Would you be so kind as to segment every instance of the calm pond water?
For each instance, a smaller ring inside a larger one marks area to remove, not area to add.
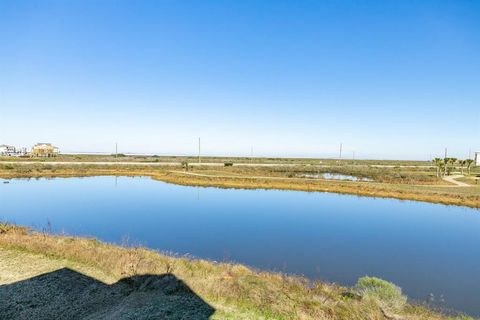
[[[7,184],[0,179],[0,219],[41,229],[46,227],[50,221],[53,231],[95,237],[107,241],[121,243],[126,236],[132,241],[152,248],[221,261],[235,261],[259,268],[305,275],[310,278],[336,282],[349,286],[354,285],[358,277],[366,275],[376,276],[398,284],[409,297],[425,301],[431,293],[438,300],[444,300],[443,305],[476,315],[480,315],[480,210],[415,202],[332,194],[285,191],[235,190],[178,186],[143,178],[94,177],[84,178],[25,180],[12,180]]]
[[[338,174],[333,173],[329,173],[315,174],[308,173],[306,174],[301,174],[297,175],[298,177],[311,178],[323,179],[330,180],[338,180],[357,181],[372,181],[372,180],[368,178],[358,177],[350,175]]]

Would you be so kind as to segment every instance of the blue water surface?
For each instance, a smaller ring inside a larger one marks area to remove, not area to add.
[[[0,178],[0,219],[33,227],[39,230],[46,229],[81,236],[93,236],[105,241],[121,243],[127,239],[132,244],[140,244],[151,248],[220,261],[233,261],[264,269],[304,275],[308,278],[334,282],[349,286],[354,285],[358,278],[365,275],[377,276],[397,284],[411,298],[424,302],[432,293],[436,304],[476,315],[480,315],[480,211],[475,209],[417,202],[322,193],[264,190],[241,190],[179,186],[143,178],[113,177],[24,180],[14,179],[5,184]]]

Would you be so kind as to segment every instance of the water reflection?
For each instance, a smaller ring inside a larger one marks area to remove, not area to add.
[[[49,179],[13,180],[8,184],[0,183],[0,219],[35,227],[40,231],[48,220],[54,232],[93,236],[106,241],[121,243],[122,238],[128,234],[130,240],[154,248],[220,261],[228,260],[243,263],[260,268],[304,275],[313,279],[320,279],[352,286],[358,278],[365,275],[377,276],[398,284],[410,297],[425,300],[432,294],[439,303],[474,314],[480,314],[480,231],[480,212],[473,209],[416,202],[332,194],[266,190],[240,190],[176,186],[145,178],[108,177]]]
[[[358,181],[371,181],[373,180],[368,178],[362,177],[358,177],[350,175],[338,174],[333,173],[313,174],[305,173],[307,174],[298,174],[297,177],[308,178],[322,179],[331,180],[337,180]]]

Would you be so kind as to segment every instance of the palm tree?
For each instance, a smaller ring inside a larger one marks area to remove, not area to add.
[[[444,167],[445,174],[446,176],[448,172],[448,176],[454,168],[454,164],[457,162],[457,158],[446,158],[444,159],[445,169]]]
[[[433,162],[437,168],[436,173],[437,171],[437,178],[440,178],[441,174],[441,170],[443,165],[443,160],[440,158],[436,158],[432,160],[434,161]]]
[[[463,174],[464,176],[464,167],[466,164],[466,160],[459,160],[458,162],[460,166],[462,176]]]
[[[474,161],[473,159],[468,159],[464,161],[466,161],[466,162],[468,173],[469,176],[470,174],[470,169]]]
[[[454,170],[454,166],[458,159],[456,158],[449,158],[450,169],[449,167],[448,171],[450,176],[451,171],[453,171]]]
[[[450,161],[450,158],[446,157],[443,159],[444,171],[444,176],[448,175],[447,174],[447,171],[448,165]]]

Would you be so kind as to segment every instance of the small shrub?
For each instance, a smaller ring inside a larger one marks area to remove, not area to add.
[[[389,282],[375,277],[371,277],[365,276],[358,280],[355,288],[359,294],[363,296],[372,298],[376,300],[383,306],[390,309],[399,310],[405,305],[407,300],[406,296],[402,295],[401,288]]]
[[[229,167],[233,166],[233,163],[231,162],[225,162],[224,165],[225,167]]]

